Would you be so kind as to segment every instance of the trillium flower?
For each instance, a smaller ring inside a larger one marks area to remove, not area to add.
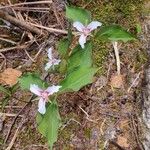
[[[49,60],[45,67],[46,72],[49,68],[54,67],[54,65],[58,65],[61,61],[60,59],[55,59],[52,55],[52,48],[49,48],[48,51],[48,56]]]
[[[83,45],[87,42],[86,41],[87,36],[91,35],[91,32],[96,29],[98,29],[96,28],[100,26],[103,24],[97,21],[92,21],[89,25],[85,26],[80,22],[76,21],[78,22],[74,22],[73,25],[79,32],[80,36],[79,41],[79,43],[83,49],[85,46]]]
[[[38,110],[41,114],[45,114],[46,110],[46,101],[47,103],[49,99],[48,97],[54,93],[58,92],[61,87],[62,86],[58,86],[52,85],[54,86],[49,87],[46,89],[45,90],[38,87],[38,85],[32,84],[30,86],[30,91],[36,95],[39,96],[40,100],[39,98],[38,109]]]

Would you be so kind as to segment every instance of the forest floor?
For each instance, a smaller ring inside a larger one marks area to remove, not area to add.
[[[105,149],[112,150],[142,150],[141,120],[140,120],[142,108],[142,95],[141,95],[144,73],[144,68],[149,58],[147,54],[148,44],[149,16],[150,2],[145,0],[128,0],[124,1],[120,0],[88,0],[73,0],[72,5],[83,7],[92,12],[93,20],[97,20],[101,22],[105,25],[114,24],[119,24],[130,32],[137,36],[138,40],[126,43],[119,43],[119,48],[121,63],[121,75],[117,77],[116,70],[116,62],[112,45],[101,41],[94,40],[94,52],[93,50],[94,65],[100,68],[94,79],[93,83],[83,88],[78,92],[64,94],[59,97],[59,108],[62,119],[62,126],[59,132],[59,138],[54,147],[55,150],[101,150]],[[43,27],[55,28],[63,30],[67,28],[67,21],[65,17],[65,2],[61,0],[56,0],[52,3],[44,4],[24,5],[12,7],[6,7],[2,9],[23,22],[30,22],[46,33],[41,37],[31,32],[14,25],[0,18],[0,80],[4,76],[10,75],[10,79],[17,74],[19,75],[28,72],[37,72],[43,75],[45,74],[43,67],[47,58],[47,48],[53,46],[56,51],[57,43],[64,35],[45,30]],[[21,90],[18,86],[13,84],[11,80],[8,84],[0,82],[1,85],[7,89],[7,93],[0,92],[0,105],[1,109],[0,118],[0,150],[9,150],[10,147],[13,150],[49,150],[45,138],[37,131],[36,124],[37,102],[27,103],[30,99],[31,93]],[[24,2],[16,0],[14,1],[0,0],[0,11],[2,6],[9,5],[12,3]],[[58,77],[51,75],[45,80],[57,82]],[[12,67],[15,70],[7,70]],[[15,118],[16,114],[19,117]]]

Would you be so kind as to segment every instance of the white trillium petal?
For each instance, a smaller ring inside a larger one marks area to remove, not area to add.
[[[53,85],[53,86],[47,88],[46,90],[49,94],[47,95],[52,95],[54,93],[58,92],[59,90],[62,86],[57,86]]]
[[[30,91],[38,96],[41,96],[41,92],[43,90],[39,88],[38,85],[32,84],[30,86]]]
[[[48,55],[49,59],[52,59],[52,48],[49,48],[48,51]]]
[[[82,33],[79,39],[79,43],[83,49],[85,46],[84,45],[86,42],[86,36],[83,34]]]
[[[89,28],[92,32],[92,30],[97,29],[97,27],[101,26],[102,24],[102,23],[97,21],[93,21],[86,27]]]
[[[74,26],[78,31],[82,32],[85,27],[83,24],[77,21],[78,22],[74,22],[73,24],[73,28]]]
[[[54,65],[58,65],[61,61],[60,59],[55,59],[55,61]]]
[[[38,109],[39,113],[44,114],[45,114],[46,110],[46,101],[42,98],[40,98],[38,105]]]
[[[46,72],[53,64],[51,63],[53,62],[48,62],[45,67]]]

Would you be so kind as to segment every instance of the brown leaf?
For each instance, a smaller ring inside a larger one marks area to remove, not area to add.
[[[122,75],[113,75],[111,78],[110,85],[115,88],[119,88],[123,87],[124,83],[124,76]]]
[[[118,146],[119,145],[123,147],[128,148],[129,146],[128,141],[127,143],[127,138],[126,138],[122,136],[118,136],[117,139]]]
[[[16,84],[19,77],[21,76],[22,72],[18,70],[10,68],[6,68],[8,69],[4,70],[4,72],[0,73],[0,83],[3,84],[9,85],[12,86]]]

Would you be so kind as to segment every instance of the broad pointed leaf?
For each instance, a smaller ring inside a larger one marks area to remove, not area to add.
[[[66,17],[74,22],[77,21],[78,21],[86,25],[87,24],[91,21],[91,16],[90,12],[84,9],[76,7],[66,6]]]
[[[117,25],[109,25],[111,26],[107,26],[103,27],[97,32],[96,37],[101,39],[113,41],[117,41],[119,40],[125,42],[132,40],[135,40],[135,37],[131,34],[125,30],[121,27]]]
[[[47,112],[43,115],[42,116],[39,112],[36,119],[37,120],[38,128],[39,132],[47,139],[51,150],[53,146],[53,144],[57,141],[58,131],[58,130],[61,124],[60,117],[57,104],[54,100],[51,104],[48,104],[46,111]]]
[[[35,84],[42,88],[44,85],[44,81],[41,80],[38,74],[32,73],[27,73],[23,75],[19,80],[20,87],[25,90],[29,90],[30,89],[30,85],[32,84]]]
[[[60,91],[63,92],[78,91],[79,90],[84,86],[88,84],[92,83],[93,79],[93,75],[97,72],[98,69],[97,68],[93,68],[85,67],[81,66],[83,67],[77,67],[76,70],[72,71],[71,73],[66,76],[66,77],[61,83],[62,89],[61,87]]]
[[[73,52],[68,61],[68,67],[67,72],[73,71],[74,68],[75,70],[75,68],[80,66],[87,67],[91,67],[92,65],[92,47],[91,43],[87,43],[85,46],[84,50],[78,45],[73,51]]]
[[[61,57],[65,57],[68,51],[70,43],[68,40],[69,39],[64,39],[60,41],[58,45],[58,51]]]

